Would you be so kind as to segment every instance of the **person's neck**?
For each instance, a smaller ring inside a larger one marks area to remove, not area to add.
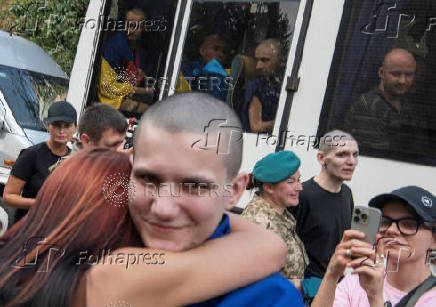
[[[401,291],[405,292],[409,292],[420,284],[426,279],[430,276],[431,272],[428,266],[424,264],[424,261],[408,263],[394,263],[388,266],[388,270],[387,279],[390,285]]]
[[[68,152],[68,150],[66,144],[59,143],[55,142],[50,139],[46,143],[48,147],[52,153],[58,156],[63,156],[67,154]]]
[[[261,197],[272,207],[281,214],[284,212],[285,208],[275,203],[275,202],[268,194],[264,193],[263,193],[259,196]]]
[[[383,86],[380,82],[379,87],[380,91],[381,90],[384,97],[389,104],[399,113],[401,112],[401,102],[400,98],[390,95],[385,91]]]
[[[320,174],[319,174],[313,178],[316,183],[323,189],[333,193],[337,193],[340,192],[342,184],[343,184],[343,180],[340,179],[329,174],[323,169]]]
[[[139,45],[139,41],[129,40],[128,39],[128,44],[132,50],[136,50],[137,49]]]

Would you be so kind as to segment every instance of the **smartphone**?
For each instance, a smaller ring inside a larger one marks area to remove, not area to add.
[[[370,207],[366,206],[355,206],[353,212],[351,225],[351,229],[362,231],[365,235],[364,241],[373,245],[375,244],[376,240],[376,236],[378,232],[381,220],[382,215],[381,211],[377,208]]]

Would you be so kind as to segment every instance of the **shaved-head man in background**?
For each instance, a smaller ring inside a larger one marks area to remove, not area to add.
[[[259,78],[254,79],[247,82],[241,117],[245,131],[258,133],[271,132],[273,128],[279,100],[280,88],[281,64],[282,48],[280,43],[276,38],[271,38],[263,41],[257,46],[255,52],[256,68]]]

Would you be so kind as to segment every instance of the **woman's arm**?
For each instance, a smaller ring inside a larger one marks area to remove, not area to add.
[[[21,209],[29,209],[34,203],[36,199],[29,198],[25,198],[20,195],[26,183],[26,181],[20,179],[12,175],[10,175],[4,189],[3,199],[4,203],[10,206]]]
[[[340,243],[336,247],[335,252],[331,258],[317,294],[312,302],[311,307],[316,307],[333,306],[337,284],[339,279],[343,274],[346,267],[351,265],[352,259],[347,256],[347,250],[353,251],[353,248],[362,247],[367,247],[369,244],[359,240],[364,238],[364,234],[359,231],[353,230],[346,230]],[[363,261],[360,258],[356,261]]]
[[[249,116],[249,118],[250,128],[252,132],[268,132],[272,130],[274,125],[274,120],[270,121],[262,121],[262,106],[260,101],[257,96],[253,96],[250,103],[248,112]]]
[[[143,248],[122,248],[112,253],[112,258],[122,254],[129,260],[119,265],[99,264],[93,267],[87,274],[87,306],[94,306],[113,301],[124,301],[133,305],[167,306],[184,305],[205,300],[229,292],[234,289],[250,284],[257,280],[264,278],[280,269],[285,262],[286,246],[282,239],[273,233],[244,220],[240,217],[231,214],[232,233],[222,238],[211,240],[194,249],[178,253],[152,250]],[[146,264],[150,257],[156,260],[154,264]],[[142,255],[148,254],[147,261]]]

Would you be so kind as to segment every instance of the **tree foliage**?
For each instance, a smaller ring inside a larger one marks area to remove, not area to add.
[[[80,25],[85,15],[88,6],[89,0],[15,0],[9,9],[1,13],[3,21],[3,27],[7,26],[8,30],[12,30],[13,33],[20,35],[34,42],[45,50],[61,67],[69,76],[71,72],[76,52],[77,45],[80,34]]]

